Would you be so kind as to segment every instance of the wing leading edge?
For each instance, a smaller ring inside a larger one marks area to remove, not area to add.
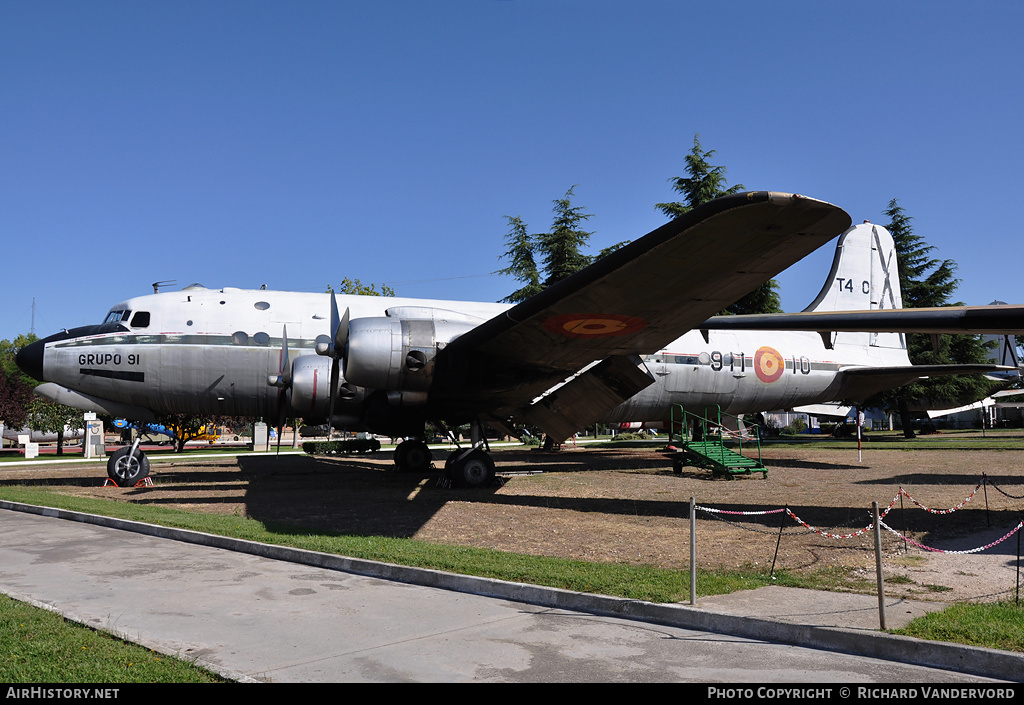
[[[565,388],[578,387],[572,404],[556,404],[550,397],[545,403],[562,408],[557,414],[573,416],[567,427],[612,407],[615,398],[628,397],[651,382],[636,355],[653,353],[849,228],[851,217],[835,205],[798,195],[755,191],[716,199],[667,224],[457,338],[440,352],[430,397],[441,410],[478,414],[486,411],[501,417],[521,410],[542,393],[599,359],[610,361],[575,377]],[[599,387],[615,390],[585,412],[580,412],[579,389],[595,385],[594,376],[600,377]]]
[[[957,306],[911,309],[884,309],[865,311],[835,311],[726,316],[714,316],[695,327],[703,330],[765,330],[833,332],[880,332],[942,334],[979,334],[1010,335],[1024,332],[1024,306],[1000,304],[987,306]]]

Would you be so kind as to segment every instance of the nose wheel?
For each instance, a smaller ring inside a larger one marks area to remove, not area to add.
[[[137,443],[133,446],[123,448],[115,452],[107,462],[107,476],[119,487],[132,487],[150,475],[150,462],[144,453],[137,449]]]

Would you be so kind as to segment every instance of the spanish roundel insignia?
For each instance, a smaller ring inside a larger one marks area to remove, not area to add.
[[[549,318],[543,324],[544,328],[551,332],[569,337],[611,337],[624,335],[636,332],[647,326],[647,322],[640,318],[617,314],[564,314]]]
[[[777,380],[782,376],[785,369],[785,363],[779,352],[770,347],[765,346],[758,349],[754,356],[754,367],[756,375],[762,382],[771,383]]]

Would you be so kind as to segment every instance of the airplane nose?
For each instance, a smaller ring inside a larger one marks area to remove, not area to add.
[[[44,381],[43,374],[43,361],[45,341],[39,340],[28,345],[19,350],[15,357],[16,365],[25,373],[37,380]]]

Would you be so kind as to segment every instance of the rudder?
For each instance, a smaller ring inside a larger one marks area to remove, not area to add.
[[[829,278],[814,301],[804,311],[848,311],[902,308],[895,244],[889,232],[883,227],[866,222],[853,226],[841,235],[837,243],[835,256]]]
[[[837,243],[835,256],[829,278],[812,304],[804,311],[858,311],[902,308],[902,302],[895,244],[891,234],[884,227],[866,222],[852,227],[841,235]],[[893,333],[834,333],[833,345],[852,345],[895,350],[901,362],[906,356],[905,335]]]

